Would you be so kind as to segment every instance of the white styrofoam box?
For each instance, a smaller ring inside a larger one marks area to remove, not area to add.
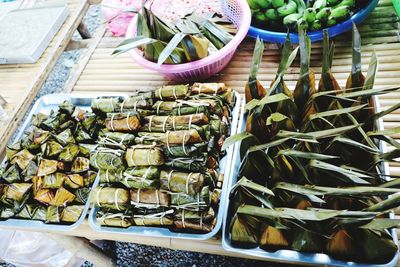
[[[53,6],[34,8],[12,10],[0,19],[0,64],[34,63],[38,60],[49,44],[52,39],[61,27],[68,15],[68,9],[66,5],[60,6]]]

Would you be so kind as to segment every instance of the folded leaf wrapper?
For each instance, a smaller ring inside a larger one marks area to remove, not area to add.
[[[130,194],[131,204],[132,205],[136,207],[148,207],[153,208],[164,207],[168,207],[170,204],[170,196],[165,192],[161,192],[160,190],[148,189],[133,189],[135,190],[130,190]]]
[[[84,206],[82,205],[71,205],[73,206],[68,206],[64,208],[61,214],[61,221],[65,222],[74,223],[78,221],[84,209]]]
[[[150,144],[154,142],[158,142],[164,144],[167,148],[171,145],[177,145],[179,144],[184,146],[188,144],[199,143],[203,141],[199,133],[194,129],[189,130],[175,131],[168,131],[164,133],[142,132],[138,133],[139,137],[135,139],[136,143],[145,144]]]
[[[106,187],[96,187],[93,191],[91,199],[91,203],[93,203],[96,207],[103,208],[108,208],[119,211],[126,210],[129,208],[130,201],[129,192],[128,190],[122,188]]]
[[[228,89],[225,84],[226,83],[194,83],[192,87],[191,88],[191,94],[212,94],[214,95],[221,94],[227,91]]]
[[[16,183],[12,184],[9,184],[5,185],[2,191],[2,193],[0,197],[1,202],[10,207],[16,207],[20,206],[23,202],[25,202],[29,195],[32,189],[32,184],[26,183]]]
[[[92,110],[96,112],[107,113],[118,111],[119,104],[122,99],[116,98],[99,98],[93,100],[91,106]]]
[[[162,170],[160,174],[161,189],[167,190],[173,192],[180,193],[184,193],[190,195],[194,195],[198,193],[201,189],[203,185],[204,181],[204,175],[200,173],[193,173],[195,172],[188,173],[171,170],[168,171]]]
[[[56,192],[54,197],[50,202],[49,204],[53,206],[59,207],[63,207],[72,202],[75,200],[75,195],[70,192],[66,189],[61,187]]]
[[[121,150],[115,150],[103,148],[100,148],[95,151],[91,151],[90,161],[90,165],[97,169],[103,170],[107,170],[111,172],[120,172],[126,169],[123,159],[125,152]]]
[[[185,99],[189,94],[190,90],[188,85],[165,85],[167,86],[163,86],[155,91],[155,98],[157,99],[164,100],[168,100]]]
[[[136,112],[128,112],[124,113],[110,113],[107,115],[107,119],[105,121],[105,125],[108,130],[114,132],[134,132],[140,129],[141,126],[140,122],[140,118]]]
[[[196,211],[203,211],[209,209],[210,203],[210,191],[208,186],[206,186],[202,188],[201,192],[200,192],[195,195],[191,195],[180,193],[171,193],[171,206],[175,208]]]
[[[163,153],[160,148],[150,145],[135,145],[137,146],[133,146],[126,151],[125,159],[129,167],[136,166],[159,166],[164,164],[164,157]]]
[[[124,186],[128,188],[145,189],[155,189],[159,188],[159,183],[160,171],[158,167],[154,166],[145,166],[141,167],[130,167],[123,173],[123,177],[119,180]]]
[[[100,210],[96,215],[96,219],[99,224],[103,226],[127,228],[133,225],[133,221],[130,215],[126,215],[122,213],[113,213],[105,211]]]
[[[199,114],[178,115],[162,116],[156,115],[148,116],[144,118],[150,128],[154,125],[162,126],[163,130],[164,129],[168,128],[173,130],[175,125],[189,125],[189,129],[192,124],[198,125],[201,125],[208,124],[209,120],[206,114],[202,113],[197,113]]]
[[[172,226],[174,222],[173,221],[171,214],[173,213],[173,210],[161,211],[157,209],[155,210],[148,210],[140,211],[138,210],[133,217],[133,218],[135,225],[140,226]]]
[[[174,215],[174,224],[177,229],[188,229],[196,231],[205,232],[211,232],[215,226],[216,220],[214,212],[211,207],[208,211],[202,212],[191,211],[181,210],[177,211]]]

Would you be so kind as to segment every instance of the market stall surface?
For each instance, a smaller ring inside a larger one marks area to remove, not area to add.
[[[167,82],[164,78],[135,64],[127,54],[116,57],[109,56],[115,47],[122,39],[113,37],[103,30],[95,32],[99,43],[92,49],[88,49],[90,53],[81,57],[64,89],[65,92],[92,94],[102,92],[114,92],[129,93],[136,89],[152,89]],[[389,0],[381,0],[380,5],[370,17],[368,21],[359,28],[365,44],[363,48],[363,69],[365,73],[371,52],[375,50],[380,60],[380,71],[375,83],[379,87],[396,85],[400,83],[399,73],[400,69],[399,22],[391,19],[396,16]],[[140,245],[106,241],[106,250],[109,255],[116,258],[119,266],[145,265],[156,266],[252,266],[284,266],[277,264],[272,264],[248,260],[198,253],[185,252]],[[254,41],[250,39],[241,45],[229,67],[220,75],[214,79],[223,81],[242,93],[247,79]],[[77,62],[79,52],[69,52],[61,57],[47,83],[41,90],[41,94],[61,92],[66,75],[71,67],[71,62]],[[335,39],[336,50],[333,70],[341,85],[350,71],[351,53],[348,40],[352,39],[347,34]],[[266,86],[274,77],[280,56],[278,46],[269,44],[266,49],[261,67],[259,78]],[[321,59],[321,44],[316,44],[312,51],[312,66],[319,74]],[[380,101],[384,108],[398,102],[400,98],[399,92],[384,96]],[[292,89],[298,76],[298,67],[292,67],[284,78]],[[389,128],[396,127],[400,120],[398,113],[385,118],[385,127]],[[385,12],[385,19],[393,21],[384,25],[387,29],[383,31],[378,27],[374,27],[381,17]],[[400,165],[391,165],[391,172],[396,175],[400,175]],[[97,19],[101,20],[100,14],[92,17]]]

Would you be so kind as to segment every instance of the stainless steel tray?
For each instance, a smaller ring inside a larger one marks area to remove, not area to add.
[[[217,222],[214,228],[211,232],[204,234],[183,233],[173,232],[167,228],[139,226],[132,226],[128,228],[105,227],[100,225],[96,222],[96,213],[98,212],[98,208],[92,208],[89,217],[89,224],[91,228],[98,232],[111,233],[115,233],[138,236],[165,237],[170,237],[182,239],[201,240],[205,240],[210,238],[217,234],[222,225],[223,219],[223,215],[227,206],[227,201],[229,194],[229,188],[232,166],[232,159],[234,151],[234,147],[230,147],[227,152],[227,154],[220,162],[220,171],[225,175],[219,207],[217,214]],[[232,115],[231,130],[230,134],[232,135],[236,134],[239,118],[241,108],[242,98],[239,93],[235,92],[236,100]]]
[[[46,95],[37,100],[16,136],[16,141],[22,138],[24,132],[30,127],[32,118],[33,115],[39,113],[50,114],[51,110],[58,110],[58,105],[62,103],[63,101],[68,100],[75,105],[85,110],[90,110],[92,99],[99,96],[71,94],[53,94],[49,95]],[[70,225],[54,224],[47,224],[41,221],[18,219],[11,218],[13,219],[0,220],[0,227],[10,227],[23,228],[32,230],[36,229],[40,229],[58,231],[70,231],[76,229],[85,219],[90,206],[90,193],[88,199],[88,200],[78,221]],[[107,96],[115,96],[113,95],[107,94]]]
[[[294,263],[301,264],[312,265],[347,266],[345,267],[352,266],[364,267],[371,266],[384,267],[395,266],[398,260],[398,252],[389,263],[383,264],[371,264],[352,262],[348,262],[336,259],[324,253],[304,253],[286,249],[273,252],[269,252],[259,248],[246,249],[233,247],[230,240],[230,233],[229,228],[233,214],[229,209],[230,205],[229,194],[226,201],[226,207],[224,215],[224,221],[222,237],[222,245],[225,250],[236,253],[254,257],[258,259],[276,262]],[[231,176],[229,182],[229,192],[233,186],[237,183],[240,164],[240,143],[236,143],[234,150]],[[242,111],[242,115],[239,121],[238,132],[245,131],[246,115],[244,111],[244,104],[243,102]],[[391,234],[395,243],[398,244],[398,240],[396,230],[392,228]],[[388,163],[383,163],[382,168],[384,173],[389,174],[389,167]],[[377,96],[374,99],[375,102],[376,112],[380,111],[379,102]],[[378,129],[383,130],[383,121],[381,118],[378,122]],[[384,142],[380,142],[380,147],[382,151],[386,151],[386,145]],[[394,214],[389,214],[390,218],[394,218]]]

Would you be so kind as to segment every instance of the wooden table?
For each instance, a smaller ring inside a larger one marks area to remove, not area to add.
[[[97,32],[88,47],[87,53],[79,62],[66,85],[63,91],[82,94],[119,93],[129,94],[137,90],[151,90],[161,85],[171,82],[156,73],[143,68],[137,64],[126,54],[115,57],[110,55],[115,47],[123,38],[112,37],[102,26]],[[400,85],[400,25],[390,0],[381,0],[379,6],[364,24],[359,27],[364,45],[362,51],[363,72],[366,73],[368,64],[372,51],[376,51],[380,62],[379,69],[375,84],[377,87],[394,86]],[[206,241],[196,241],[180,240],[172,238],[157,238],[128,236],[120,234],[106,234],[96,232],[90,228],[86,220],[82,225],[72,232],[53,232],[57,234],[83,237],[93,240],[112,240],[164,247],[166,248],[201,252],[238,257],[248,257],[223,250],[219,236]],[[213,81],[223,81],[239,92],[243,92],[248,75],[254,44],[254,40],[248,39],[238,48],[237,52],[229,66],[219,75],[209,80]],[[333,69],[334,74],[340,84],[343,85],[350,71],[351,65],[351,35],[347,33],[334,40],[336,48]],[[263,84],[268,86],[274,77],[280,60],[280,51],[278,46],[273,44],[267,44],[258,77]],[[321,58],[322,52],[321,43],[313,44],[312,55],[312,66],[319,79],[321,68]],[[285,76],[285,80],[290,88],[294,88],[295,82],[299,74],[298,62],[295,62],[294,67],[290,68]],[[397,92],[381,97],[380,102],[384,109],[400,101],[400,93]],[[400,110],[384,118],[384,124],[386,128],[398,127],[400,120]],[[392,174],[400,175],[400,164],[392,164],[390,169]],[[383,23],[386,30],[382,32],[377,26]],[[382,20],[382,12],[386,13]],[[400,135],[395,137],[400,139]]]
[[[90,4],[88,0],[68,0],[67,3],[70,14],[39,60],[34,64],[24,64],[0,65],[0,94],[7,102],[5,109],[7,113],[7,118],[3,121],[1,121],[2,125],[7,125],[7,127],[0,127],[0,152],[4,152],[4,149],[12,135],[16,130],[24,115],[58,59],[69,43],[73,34],[81,23],[84,16]]]

